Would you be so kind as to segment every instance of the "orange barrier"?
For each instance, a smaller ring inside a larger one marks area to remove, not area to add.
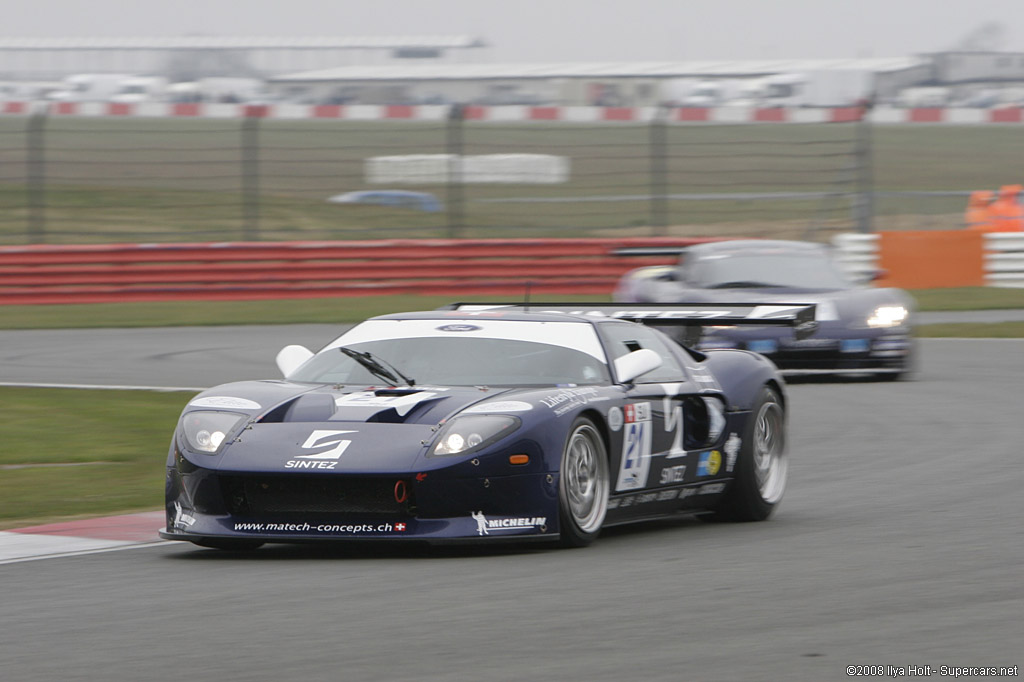
[[[976,286],[985,286],[984,233],[976,230],[957,231],[915,231],[879,232],[878,262],[885,275],[877,282],[877,286],[890,286],[911,289]]]
[[[716,239],[628,238],[618,239],[388,240],[353,242],[222,243],[78,245],[67,246],[45,245],[0,247],[0,304],[50,304],[180,300],[241,300],[332,297],[400,294],[523,296],[528,284],[532,292],[563,294],[610,294],[620,277],[631,268],[674,262],[674,256],[618,257],[611,254],[618,248],[659,246],[680,247]]]

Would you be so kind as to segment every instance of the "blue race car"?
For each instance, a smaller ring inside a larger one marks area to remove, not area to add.
[[[785,373],[870,373],[887,380],[902,378],[913,368],[913,299],[901,289],[872,287],[854,283],[833,261],[827,246],[804,242],[776,240],[731,240],[678,248],[658,249],[658,254],[680,253],[677,265],[639,268],[624,275],[613,294],[617,302],[657,302],[669,305],[676,301],[714,305],[720,302],[755,300],[763,303],[796,301],[816,304],[818,331],[810,338],[796,338],[776,328],[723,324],[705,329],[697,348],[739,348],[764,353]],[[652,249],[626,249],[624,255],[650,255]]]
[[[165,538],[221,549],[251,549],[267,543],[355,540],[419,540],[437,542],[500,540],[558,540],[565,546],[589,545],[605,526],[683,513],[706,513],[737,520],[764,520],[781,500],[787,479],[785,383],[765,356],[741,350],[692,351],[642,322],[699,327],[708,324],[776,324],[801,337],[814,332],[814,306],[635,306],[546,304],[455,304],[450,309],[379,316],[356,325],[317,353],[292,345],[277,355],[285,379],[230,383],[202,392],[186,404],[175,431],[167,460]]]

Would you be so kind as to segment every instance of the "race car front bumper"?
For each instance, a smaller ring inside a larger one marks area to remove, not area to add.
[[[418,481],[415,476],[362,476],[302,474],[229,474],[199,469],[183,474],[172,466],[167,471],[167,527],[159,534],[167,540],[242,539],[284,543],[357,540],[417,540],[435,542],[557,538],[558,532],[557,472],[474,478],[447,478],[434,472]]]

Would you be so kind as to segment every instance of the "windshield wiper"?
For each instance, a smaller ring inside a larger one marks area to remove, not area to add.
[[[394,366],[381,359],[373,357],[369,352],[363,352],[345,347],[338,347],[341,352],[356,361],[375,376],[396,385],[400,383],[399,377],[409,386],[415,386],[415,380],[406,376]]]

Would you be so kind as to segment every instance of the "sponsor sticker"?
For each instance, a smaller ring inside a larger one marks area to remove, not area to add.
[[[645,402],[625,405],[624,412],[623,449],[620,464],[620,469],[616,485],[616,491],[640,489],[646,486],[650,465],[652,436],[650,403]]]
[[[701,486],[697,494],[699,495],[718,494],[725,490],[725,483],[712,483]]]
[[[726,471],[732,474],[736,462],[741,445],[741,440],[735,432],[732,432],[723,447],[726,457]]]
[[[438,327],[437,328],[438,331],[451,332],[467,332],[478,331],[482,329],[482,327],[469,324],[450,324]]]
[[[243,409],[252,410],[261,409],[261,405],[254,401],[238,397],[224,396],[208,396],[206,397],[198,398],[190,402],[188,406],[213,408],[236,409]]]
[[[353,441],[339,438],[342,434],[357,433],[351,430],[314,430],[300,448],[311,449],[325,447],[329,448],[319,452],[302,455],[297,455],[285,463],[285,469],[302,469],[335,470],[339,459]]]
[[[621,429],[624,423],[623,411],[617,406],[612,406],[608,412],[608,426],[612,431],[617,432]]]
[[[697,469],[697,476],[699,477],[716,475],[719,471],[721,466],[721,453],[717,450],[700,453]]]
[[[574,409],[592,402],[608,400],[607,396],[601,396],[598,390],[592,387],[579,387],[575,388],[566,388],[541,399],[541,403],[552,409],[556,416],[561,416]]]
[[[718,383],[717,381],[710,371],[703,367],[692,369],[692,374],[694,378],[698,383],[706,384],[717,387]]]
[[[298,523],[294,522],[285,523],[263,522],[236,522],[232,529],[239,532],[277,533],[323,533],[341,535],[357,535],[367,533],[404,533],[407,529],[407,524],[403,522],[368,524],[335,524],[323,523],[314,525],[307,522]]]
[[[497,532],[527,529],[542,532],[547,531],[546,517],[493,517],[489,518],[481,511],[471,513],[472,518],[477,522],[477,534],[481,536],[489,535],[493,532]]]
[[[677,465],[675,466],[667,467],[662,470],[659,482],[662,485],[669,485],[683,482],[685,475],[686,465]]]
[[[625,406],[624,423],[646,422],[651,420],[650,403],[644,402],[640,403],[628,404]]]
[[[527,402],[519,401],[494,401],[490,402],[485,402],[474,405],[462,411],[462,414],[493,413],[499,412],[503,413],[514,412],[525,412],[530,410],[534,407]]]
[[[184,511],[180,503],[176,501],[174,504],[175,512],[175,516],[172,525],[177,528],[186,528],[190,527],[196,523],[196,519],[191,515]]]
[[[628,508],[629,507],[640,506],[651,503],[671,501],[681,497],[685,490],[664,490],[660,491],[630,495],[622,497],[609,499],[608,504],[608,509]]]

